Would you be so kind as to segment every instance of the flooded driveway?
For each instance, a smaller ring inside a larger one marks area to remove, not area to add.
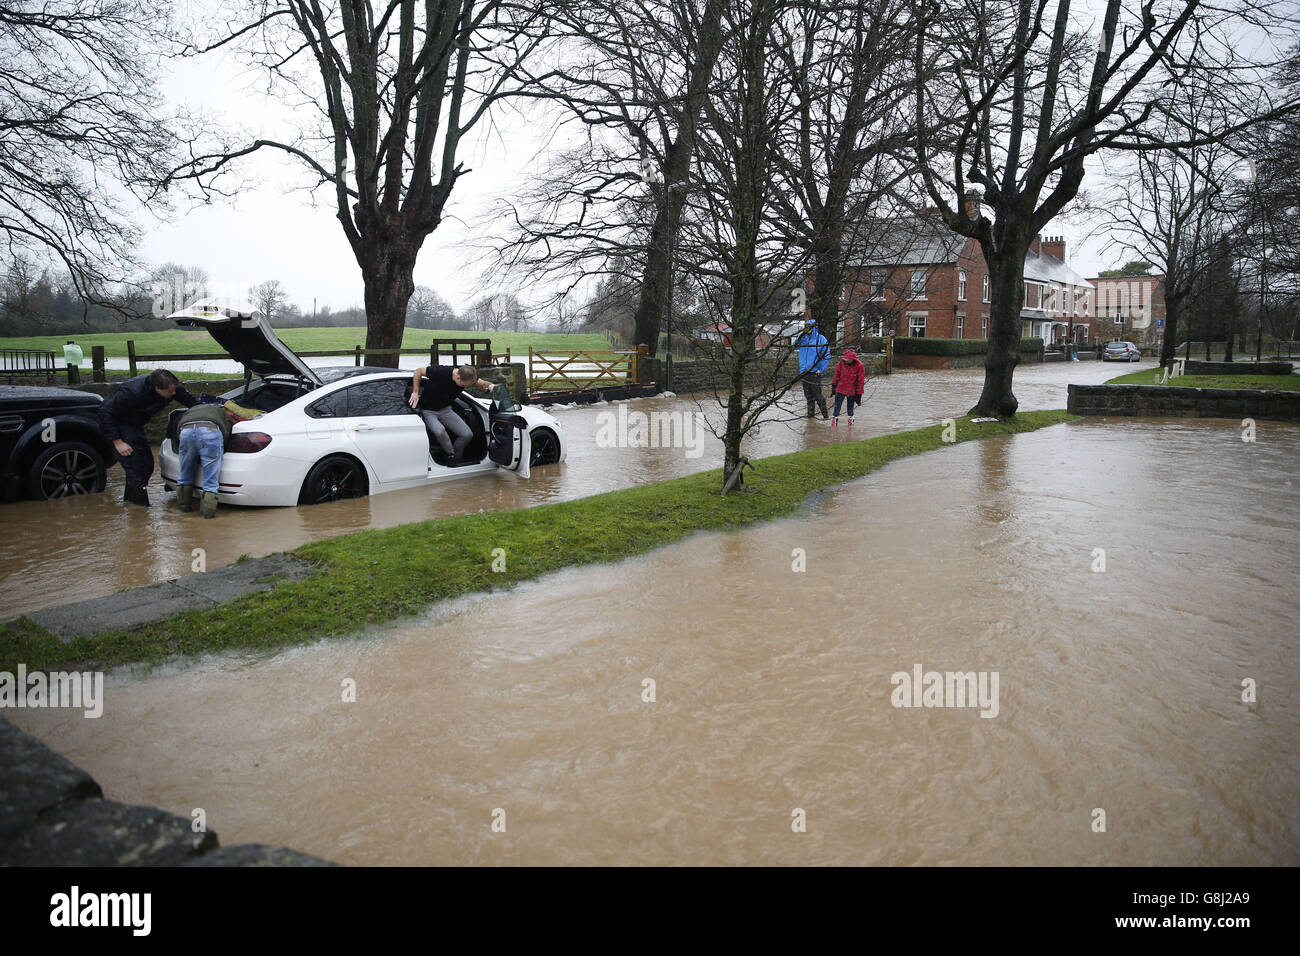
[[[1265,423],[1252,446],[1230,422],[1090,420],[907,458],[824,495],[803,515],[742,531],[704,535],[613,565],[564,571],[501,595],[466,598],[372,633],[257,658],[221,656],[142,678],[110,674],[102,719],[26,710],[9,716],[95,775],[110,798],[157,805],[187,818],[200,806],[224,843],[276,843],[351,864],[1300,864],[1300,668],[1294,648],[1300,518],[1300,426]],[[992,707],[900,707],[895,695],[915,669],[999,677]],[[1244,679],[1258,683],[1257,703],[1242,703]],[[346,680],[355,680],[356,702],[342,702]]]
[[[598,441],[602,422],[618,405],[606,405],[551,409],[563,423],[570,446],[566,463],[537,469],[527,481],[503,473],[309,508],[222,509],[214,521],[179,512],[156,470],[151,487],[154,506],[147,510],[121,505],[123,471],[114,465],[105,494],[61,501],[15,502],[0,506],[6,539],[0,550],[0,620],[62,604],[191,574],[200,558],[207,569],[231,563],[243,555],[258,557],[338,534],[484,510],[503,510],[571,499],[721,466],[721,443],[709,434],[700,449],[603,447]],[[903,372],[870,381],[854,430],[801,419],[794,399],[746,443],[747,453],[756,458],[922,426],[965,413],[980,396],[982,368],[943,372]],[[1065,408],[1069,382],[1097,383],[1132,369],[1089,361],[1027,366],[1016,372],[1016,391],[1024,410]],[[715,423],[722,418],[715,399],[642,399],[625,404],[638,411],[700,411]]]

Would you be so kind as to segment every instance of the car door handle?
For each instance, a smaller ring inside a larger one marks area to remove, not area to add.
[[[365,423],[353,425],[352,427],[354,431],[367,431],[374,430],[375,426],[371,424],[366,424]]]

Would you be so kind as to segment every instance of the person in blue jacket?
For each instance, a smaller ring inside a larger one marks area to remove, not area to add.
[[[174,374],[164,369],[156,369],[151,373],[128,379],[117,387],[100,405],[98,416],[100,431],[113,446],[116,458],[127,475],[123,501],[148,507],[150,503],[145,487],[154,469],[154,459],[144,428],[147,421],[174,400],[187,407],[193,407],[198,400],[182,386]]]
[[[822,419],[828,419],[827,403],[822,392],[821,376],[827,368],[829,356],[829,343],[817,328],[815,320],[808,319],[805,331],[796,343],[799,348],[799,365],[800,377],[807,405],[807,418],[814,418],[814,407],[820,408]]]

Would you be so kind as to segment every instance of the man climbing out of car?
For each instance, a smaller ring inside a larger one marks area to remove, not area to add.
[[[146,485],[154,469],[154,459],[144,428],[149,419],[174,399],[185,407],[193,407],[198,400],[182,386],[174,374],[164,369],[157,369],[150,373],[129,379],[117,387],[100,406],[98,418],[101,433],[112,444],[116,458],[127,475],[123,501],[148,507],[149,503]]]
[[[465,447],[472,440],[473,434],[470,428],[454,409],[454,402],[462,393],[464,388],[475,386],[490,390],[491,384],[480,380],[475,369],[468,364],[453,369],[443,366],[428,366],[415,369],[410,400],[411,407],[418,409],[429,434],[447,455],[449,467],[470,463],[460,459]],[[447,432],[455,435],[454,444]],[[422,378],[427,380],[422,387]]]
[[[215,518],[218,502],[219,479],[225,446],[230,437],[232,422],[231,416],[221,405],[201,404],[195,405],[181,417],[178,428],[179,448],[179,472],[177,484],[177,499],[182,511],[188,512],[192,509],[196,471],[202,491],[200,509],[203,518]]]

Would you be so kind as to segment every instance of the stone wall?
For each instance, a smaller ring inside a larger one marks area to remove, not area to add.
[[[1237,419],[1250,418],[1261,420],[1300,422],[1300,391],[1276,391],[1245,389],[1207,389],[1170,386],[1124,385],[1086,385],[1070,384],[1068,391],[1067,410],[1073,414],[1154,417],[1195,417]]]
[[[0,866],[330,866],[335,864],[289,849],[252,844],[221,848],[215,831],[194,832],[193,821],[150,807],[127,805],[104,799],[101,786],[85,772],[0,716]]]
[[[717,390],[725,392],[727,385],[724,368],[716,363],[701,360],[688,362],[674,362],[672,392],[683,394]],[[777,360],[760,360],[747,369],[746,384],[753,387],[769,383],[778,368]],[[657,382],[662,389],[664,385],[664,362],[660,359],[643,359],[642,366],[646,371],[645,380]],[[885,355],[868,353],[858,355],[867,370],[868,377],[885,374]],[[826,371],[823,375],[823,385],[829,387],[834,367],[843,353],[839,349],[831,353]],[[792,356],[783,368],[793,377],[798,368]]]

